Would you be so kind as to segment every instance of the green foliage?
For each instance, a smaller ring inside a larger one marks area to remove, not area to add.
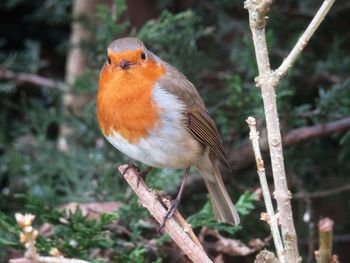
[[[83,17],[82,21],[86,28],[93,32],[93,38],[91,42],[86,43],[82,43],[84,48],[86,52],[87,58],[91,67],[95,69],[100,67],[106,60],[106,55],[107,46],[130,27],[130,24],[128,20],[119,20],[125,14],[126,8],[126,3],[122,0],[114,0],[115,4],[117,7],[115,14],[111,14],[110,6],[100,4],[96,8],[96,17],[97,21],[91,21]]]
[[[0,211],[0,247],[10,247],[17,248],[21,247],[18,241],[20,230],[17,226],[13,218],[11,218],[7,215],[4,213]]]
[[[240,76],[236,74],[227,77],[226,94],[227,94],[223,102],[222,108],[223,110],[219,112],[217,120],[220,126],[224,127],[226,129],[222,129],[222,133],[227,136],[232,129],[239,130],[237,131],[244,129],[246,126],[245,122],[243,121],[246,117],[252,115],[256,117],[263,116],[263,109],[259,105],[260,99],[260,90],[254,87],[253,87],[251,83],[247,84],[242,83],[242,80]],[[243,120],[238,122],[232,122],[232,120]]]
[[[156,20],[150,20],[142,27],[138,33],[138,37],[144,41],[147,47],[161,58],[170,62],[177,67],[187,75],[192,76],[196,76],[203,69],[201,62],[203,60],[205,53],[198,48],[198,40],[204,36],[208,36],[211,32],[202,27],[198,16],[190,10],[176,14],[172,14],[165,10],[161,14]],[[211,67],[210,61],[207,61],[206,67]],[[183,43],[181,46],[174,44],[179,42]],[[169,34],[169,32],[178,32],[175,34]]]

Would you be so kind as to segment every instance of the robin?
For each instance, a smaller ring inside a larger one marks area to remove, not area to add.
[[[143,42],[136,38],[128,37],[113,41],[107,48],[108,57],[100,73],[97,100],[97,113],[99,125],[104,135],[113,146],[126,155],[151,167],[165,168],[186,169],[179,192],[165,216],[163,224],[176,211],[191,166],[195,166],[203,178],[211,199],[214,215],[218,221],[237,225],[240,221],[238,214],[227,192],[217,165],[217,160],[227,167],[228,165],[219,134],[215,124],[209,115],[204,103],[194,85],[180,72],[174,67],[163,61],[144,46]]]

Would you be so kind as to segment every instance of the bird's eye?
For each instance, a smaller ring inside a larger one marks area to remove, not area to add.
[[[144,60],[146,59],[146,55],[143,51],[141,54],[141,59]]]
[[[110,57],[107,57],[107,61],[109,65],[111,64],[111,60]]]

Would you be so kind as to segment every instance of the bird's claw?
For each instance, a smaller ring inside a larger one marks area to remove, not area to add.
[[[141,178],[144,180],[145,180],[147,175],[152,169],[152,167],[149,167],[143,171],[139,171],[141,170],[133,163],[129,163],[122,173],[122,177],[123,176],[126,174],[128,170],[132,168],[137,170],[137,186],[138,188]]]
[[[177,199],[172,200],[170,206],[167,211],[163,218],[163,220],[158,229],[159,233],[162,230],[167,220],[169,220],[174,214],[177,210],[177,208],[180,202],[180,200],[176,198]]]

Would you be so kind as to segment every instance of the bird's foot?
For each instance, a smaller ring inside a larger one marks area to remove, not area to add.
[[[147,174],[154,168],[149,166],[149,167],[142,171],[133,163],[129,163],[125,169],[122,173],[122,176],[124,176],[130,168],[131,170],[132,168],[137,170],[137,188],[139,185],[141,178],[145,181]]]
[[[174,214],[177,210],[178,206],[180,203],[180,199],[176,198],[174,200],[170,201],[170,205],[163,218],[163,220],[158,229],[159,233],[162,230],[167,220],[169,220]]]
[[[148,173],[154,168],[150,166],[148,167],[144,170],[143,171],[139,171],[138,176],[137,186],[138,188],[139,184],[141,178],[145,181],[146,178],[148,174]]]
[[[139,169],[134,163],[130,163],[128,164],[127,165],[127,166],[122,173],[123,178],[124,177],[126,173],[127,173],[129,169],[133,169],[132,168],[137,170],[139,174]]]

